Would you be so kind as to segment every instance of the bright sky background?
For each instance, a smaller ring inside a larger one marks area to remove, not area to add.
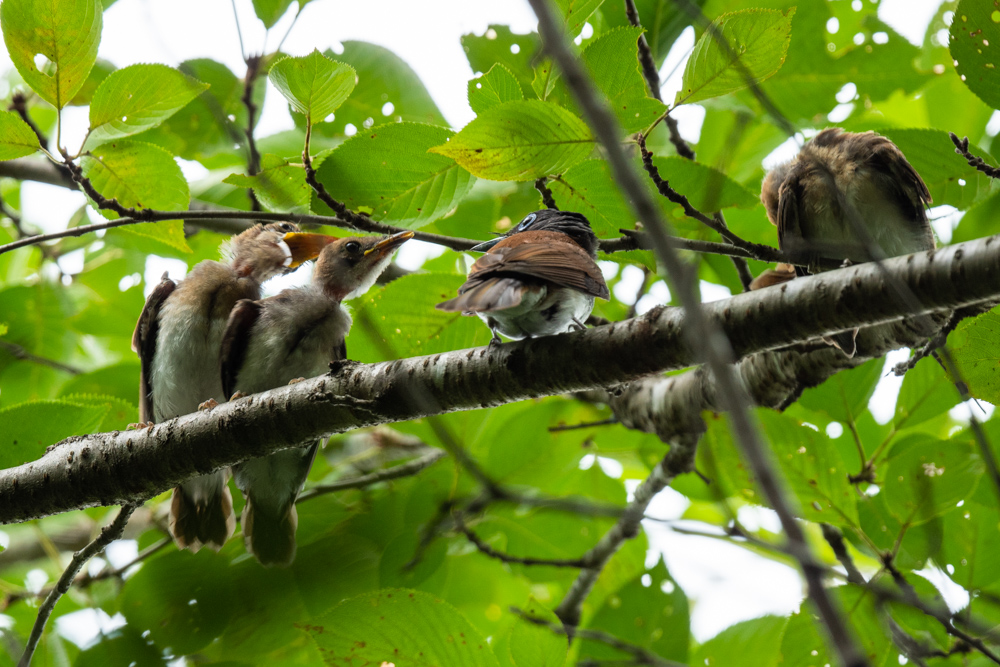
[[[473,76],[458,39],[467,32],[482,34],[490,23],[504,24],[521,33],[534,29],[535,19],[525,0],[425,0],[367,0],[363,2],[316,0],[308,5],[283,46],[292,56],[333,47],[341,40],[364,40],[387,47],[404,59],[419,75],[446,118],[457,130],[474,117],[466,99],[466,82]],[[767,613],[786,614],[797,609],[804,591],[796,571],[715,539],[678,535],[661,524],[651,523],[646,526],[652,544],[651,563],[663,552],[672,574],[691,598],[694,637],[704,641],[732,623]],[[207,57],[223,62],[240,76],[245,72],[230,2],[223,0],[120,0],[106,12],[100,56],[120,67],[136,63],[161,63],[175,65],[188,58]],[[83,204],[82,194],[35,183],[24,183],[22,199],[26,221],[50,231],[63,228],[71,214]],[[879,17],[910,41],[919,45],[940,0],[881,0]],[[60,620],[59,630],[79,644],[93,639],[101,626],[106,632],[115,622],[98,613],[85,611]],[[274,88],[270,89],[257,134],[261,137],[293,126],[285,104]],[[236,0],[245,48],[256,53],[265,49],[265,33],[248,0]],[[877,420],[890,419],[900,381],[890,376],[881,383],[871,404]],[[669,519],[680,517],[688,501],[669,488],[656,499],[648,514]],[[70,108],[65,115],[64,136],[72,151],[80,144],[87,125],[86,109]],[[686,139],[697,140],[703,113],[695,104],[680,110],[681,129]],[[739,515],[749,528],[759,525],[778,531],[779,524],[771,511],[746,508]],[[694,43],[690,30],[667,59],[662,73],[672,72]],[[115,564],[125,563],[135,554],[135,545],[123,543],[108,551]],[[273,49],[290,26],[291,11],[267,37],[266,48]],[[146,274],[158,277],[166,265],[177,278],[184,270],[183,263],[174,261],[150,266]],[[643,302],[644,310],[669,297],[661,282]],[[399,260],[404,264],[418,264],[426,252],[412,241],[410,253]],[[671,99],[684,67],[676,67],[678,74],[664,85],[664,98]],[[622,292],[633,295],[640,276],[637,269]],[[607,473],[620,475],[620,465],[613,461],[599,462]],[[197,164],[184,166],[189,178],[197,178],[203,171]],[[906,351],[898,351],[887,358],[887,366],[906,357]],[[0,69],[12,67],[5,48],[0,55]],[[704,293],[706,299],[724,298],[729,293],[717,290]],[[961,597],[948,600],[955,606]]]

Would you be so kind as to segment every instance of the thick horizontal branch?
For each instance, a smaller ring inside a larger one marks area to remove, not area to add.
[[[682,332],[684,319],[681,309],[663,307],[638,318],[579,332],[375,364],[341,363],[329,374],[156,425],[147,430],[106,433],[71,438],[51,448],[42,459],[0,472],[0,524],[21,521],[90,506],[128,503],[155,495],[190,477],[250,458],[312,441],[321,435],[426,416],[411,397],[424,395],[437,412],[484,408],[526,399],[617,385],[646,375],[691,366],[695,358]],[[757,353],[859,326],[887,323],[915,314],[936,313],[1000,297],[1000,237],[993,237],[885,261],[885,269],[917,294],[923,313],[912,313],[887,285],[875,264],[861,264],[703,305],[704,314],[722,328],[740,362],[738,369],[748,386],[766,393],[753,374],[781,373],[786,368]],[[862,330],[858,349],[881,353],[895,341]],[[913,331],[900,345],[912,345],[912,338],[934,332]],[[776,394],[753,397],[760,404],[769,404]],[[675,382],[703,374],[699,371],[669,379]],[[816,355],[840,354],[831,348]],[[785,350],[772,355],[802,355]]]

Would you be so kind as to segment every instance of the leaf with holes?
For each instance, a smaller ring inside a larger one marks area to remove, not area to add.
[[[995,4],[978,0],[961,0],[955,10],[949,33],[949,44],[956,71],[971,90],[992,108],[1000,108],[1000,25],[1000,10]]]
[[[586,159],[594,147],[594,140],[587,125],[571,112],[557,105],[536,100],[524,100],[505,103],[487,110],[466,126],[447,143],[431,148],[431,152],[450,157],[476,176],[493,180],[533,180],[546,175],[560,173]]]
[[[497,63],[484,75],[468,82],[468,97],[469,105],[477,115],[493,107],[506,102],[524,99],[524,95],[516,78],[505,65]]]
[[[929,520],[954,508],[958,502],[971,495],[984,471],[984,466],[972,443],[955,440],[941,440],[925,434],[915,434],[897,440],[890,452],[884,472],[883,492],[889,512],[903,524],[915,525]]]
[[[717,18],[698,40],[684,71],[682,88],[675,97],[675,105],[694,102],[719,96],[762,82],[777,72],[784,62],[789,44],[794,7],[784,12],[766,9],[750,9],[724,14]]]
[[[139,133],[157,126],[170,117],[206,90],[209,86],[165,65],[131,65],[109,74],[96,90],[90,108],[90,130],[83,150],[89,150],[109,141]]]
[[[487,641],[473,625],[452,605],[425,592],[405,589],[383,589],[345,600],[325,615],[303,627],[316,642],[327,664],[380,664],[389,660],[400,665],[452,665],[466,667],[495,667],[499,665]]]
[[[449,129],[413,123],[398,123],[360,132],[333,150],[325,159],[317,171],[317,178],[335,198],[345,202],[349,208],[368,207],[374,219],[412,228],[421,227],[453,210],[474,184],[476,178],[448,158],[427,151],[454,136]],[[314,209],[327,214],[333,213],[317,199]]]
[[[261,159],[261,171],[254,175],[230,174],[222,182],[244,188],[252,188],[261,205],[269,211],[305,214],[310,212],[311,187],[306,183],[304,168],[300,164],[294,165],[287,160],[271,154],[266,154]]]
[[[115,199],[125,207],[171,211],[186,211],[190,202],[188,184],[175,160],[167,151],[154,145],[132,140],[122,140],[101,146],[82,158],[83,174],[101,195],[109,199]],[[120,231],[153,239],[185,252],[192,252],[184,237],[182,219],[152,223],[123,226]],[[98,208],[93,206],[108,219],[118,219],[118,213]]]
[[[83,86],[96,60],[103,19],[101,5],[98,0],[5,0],[0,6],[0,23],[7,48],[15,67],[25,81],[41,98],[60,109],[68,104]]]
[[[38,137],[28,124],[16,112],[0,111],[0,161],[13,159],[32,154],[40,148]]]
[[[635,132],[647,127],[667,109],[661,101],[649,97],[647,86],[640,70],[637,55],[637,40],[643,31],[639,28],[628,27],[615,29],[605,33],[592,42],[583,52],[583,58],[596,84],[605,96],[626,132]]]
[[[282,58],[270,66],[268,78],[288,101],[294,110],[306,116],[308,122],[313,123],[322,120],[338,109],[351,94],[355,86],[357,74],[351,66],[332,60],[315,50],[307,56]]]

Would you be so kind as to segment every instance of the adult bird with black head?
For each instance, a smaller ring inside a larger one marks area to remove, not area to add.
[[[147,426],[207,407],[225,399],[219,375],[219,350],[224,329],[231,310],[239,299],[259,299],[264,282],[317,256],[324,243],[322,235],[300,233],[298,227],[288,222],[255,226],[234,237],[228,245],[228,262],[208,260],[198,263],[181,282],[165,277],[148,297],[133,334],[132,348],[140,357],[140,426]],[[219,550],[232,534],[235,526],[231,494],[226,486],[227,472],[222,470],[188,479],[173,490],[169,521],[170,531],[178,547],[196,551],[203,545]]]
[[[562,333],[577,328],[582,329],[594,306],[595,298],[609,299],[610,293],[596,261],[598,240],[585,216],[574,212],[545,209],[529,214],[509,232],[498,238],[475,246],[472,251],[486,251],[471,267],[466,282],[458,289],[458,296],[435,306],[440,310],[478,315],[493,332],[492,344],[501,343],[500,334],[513,340]]]

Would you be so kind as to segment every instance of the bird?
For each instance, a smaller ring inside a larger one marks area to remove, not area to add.
[[[925,183],[898,147],[887,138],[871,131],[860,133],[845,132],[839,128],[826,128],[805,144],[795,158],[770,170],[764,178],[761,196],[769,221],[777,227],[779,248],[799,265],[781,264],[764,272],[751,283],[752,290],[782,283],[817,271],[820,258],[844,260],[846,265],[934,249],[935,241],[925,208],[933,201]],[[856,328],[823,339],[851,357],[856,353]]]
[[[500,334],[512,340],[551,335],[584,328],[584,322],[593,310],[595,298],[609,299],[610,293],[595,259],[598,241],[586,217],[578,213],[551,209],[543,209],[529,214],[505,235],[475,246],[470,250],[486,252],[471,267],[466,281],[458,290],[458,296],[436,305],[439,310],[479,315],[492,332],[491,346],[501,342]]]
[[[225,399],[219,376],[219,352],[224,328],[231,310],[240,298],[260,298],[262,283],[315,257],[327,238],[317,234],[303,234],[293,223],[273,223],[253,226],[231,239],[223,251],[229,261],[206,260],[198,263],[183,280],[176,282],[166,275],[148,297],[133,334],[132,348],[140,358],[139,424],[133,425],[144,427],[201,409],[209,409]],[[169,523],[171,533],[178,547],[196,552],[204,545],[218,551],[233,533],[235,526],[231,495],[226,485],[227,473],[223,470],[200,475],[184,482],[173,490]]]
[[[346,359],[346,338],[353,320],[341,302],[366,293],[388,265],[395,250],[415,234],[406,230],[388,237],[341,238],[329,237],[318,257],[311,282],[306,286],[284,290],[277,295],[259,300],[245,299],[238,301],[229,316],[220,347],[221,382],[224,392],[231,400],[319,375],[327,371],[331,363]],[[241,519],[246,548],[264,566],[286,566],[293,562],[296,550],[297,515],[294,504],[303,486],[318,448],[317,442],[309,446],[283,450],[233,466],[234,481],[246,500]]]

